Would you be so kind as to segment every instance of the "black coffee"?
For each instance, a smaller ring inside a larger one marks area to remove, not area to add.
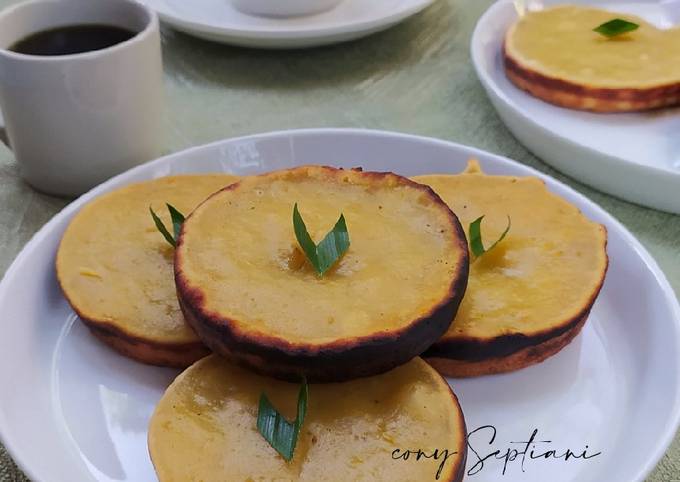
[[[56,28],[35,33],[17,42],[8,49],[23,54],[49,56],[55,56],[73,54],[103,49],[133,38],[136,33],[120,27],[107,25],[90,24],[88,25],[78,25]]]

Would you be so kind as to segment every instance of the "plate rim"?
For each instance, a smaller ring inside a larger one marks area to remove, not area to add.
[[[437,145],[444,148],[464,150],[476,156],[493,158],[504,164],[510,164],[546,182],[547,188],[556,187],[577,199],[579,209],[586,206],[613,227],[621,236],[626,244],[637,254],[653,276],[656,286],[660,291],[674,316],[669,325],[673,330],[675,340],[680,346],[680,303],[670,283],[656,261],[638,239],[615,217],[589,198],[570,186],[534,168],[500,155],[471,146],[432,137],[399,132],[373,129],[324,127],[282,130],[226,138],[180,150],[136,166],[113,177],[96,186],[71,202],[58,212],[37,231],[22,248],[4,273],[0,283],[0,302],[6,297],[5,292],[15,275],[29,259],[32,251],[53,231],[55,225],[89,201],[109,190],[138,180],[129,180],[137,174],[146,171],[153,172],[154,168],[170,162],[174,159],[190,156],[197,152],[232,143],[282,137],[309,137],[319,135],[348,136],[359,136],[382,139],[399,139]],[[659,437],[644,465],[639,468],[634,480],[642,480],[652,472],[666,453],[674,439],[680,423],[680,383],[676,388],[676,395],[665,431]],[[28,460],[30,456],[24,451],[18,451],[6,435],[8,433],[6,420],[0,412],[0,441],[16,465],[31,479],[37,481],[41,480],[33,470]],[[680,357],[675,362],[675,369],[680,372]],[[155,177],[142,174],[142,178],[151,179]]]
[[[263,27],[255,28],[222,27],[202,23],[177,16],[158,8],[158,3],[163,4],[167,0],[140,0],[148,7],[157,13],[160,19],[166,24],[186,33],[209,35],[213,38],[237,39],[256,41],[288,40],[309,41],[331,38],[341,35],[355,34],[365,32],[369,33],[381,27],[388,27],[416,14],[439,0],[406,0],[410,2],[402,8],[376,19],[371,19],[354,22],[347,22],[325,27],[314,27],[303,29],[284,29],[280,30]]]
[[[490,23],[490,19],[502,16],[502,9],[512,6],[514,0],[495,0],[484,12],[477,21],[470,40],[470,56],[478,79],[484,88],[495,109],[500,111],[493,101],[492,96],[502,103],[504,107],[519,117],[534,130],[539,131],[544,135],[555,138],[551,143],[558,142],[591,157],[592,162],[614,165],[608,167],[622,167],[630,171],[636,171],[646,177],[652,177],[656,179],[669,177],[680,186],[680,171],[641,164],[632,161],[579,143],[563,135],[558,131],[544,126],[529,116],[525,110],[509,99],[505,92],[492,76],[489,70],[484,67],[481,36],[489,30],[484,28]],[[675,212],[667,208],[659,207],[660,202],[647,202],[634,195],[625,195],[610,189],[604,189],[601,185],[592,182],[563,169],[562,162],[550,160],[544,156],[538,156],[558,171],[578,181],[619,198],[638,204],[667,212],[679,214],[680,210]],[[533,151],[533,149],[520,140],[522,145]],[[609,3],[589,1],[589,3]]]

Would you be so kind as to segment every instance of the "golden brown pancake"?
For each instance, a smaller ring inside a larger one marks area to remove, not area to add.
[[[287,463],[258,432],[256,425],[259,396],[264,392],[278,410],[290,421],[295,418],[299,385],[262,377],[230,364],[215,354],[192,365],[174,381],[158,404],[150,423],[148,439],[149,451],[160,482],[218,482],[255,480],[342,481],[383,481],[388,482],[434,480],[438,473],[440,481],[462,481],[466,458],[465,423],[458,401],[444,379],[419,358],[384,374],[342,383],[310,385],[307,412],[292,460]],[[430,458],[418,455],[418,449]]]
[[[174,248],[167,243],[156,228],[149,212],[149,206],[153,207],[172,232],[172,227],[165,203],[170,203],[186,214],[212,193],[237,180],[235,176],[215,174],[172,176],[127,186],[96,198],[81,209],[68,226],[60,245],[56,262],[57,276],[63,292],[70,304],[94,335],[124,355],[146,363],[166,366],[185,367],[209,353],[190,327],[185,322],[177,301],[173,277],[173,262]]]
[[[385,372],[421,353],[444,333],[454,316],[465,289],[468,266],[467,242],[457,218],[430,188],[391,173],[369,173],[308,166],[246,178],[209,198],[185,222],[176,253],[175,270],[178,295],[187,320],[210,348],[238,364],[270,376],[296,380],[303,374],[311,381],[338,381]],[[346,255],[321,279],[300,252],[293,229],[292,211],[297,202],[314,241],[318,243],[343,212],[348,227],[351,244]]]
[[[623,112],[644,110],[680,104],[680,28],[660,30],[638,17],[585,6],[561,5],[538,11],[530,12],[520,18],[507,32],[504,47],[505,70],[509,79],[520,88],[543,100],[564,107],[601,112]],[[610,39],[592,30],[598,26],[617,17],[638,24],[637,30]]]
[[[492,176],[483,174],[475,162],[465,173],[458,175],[435,175],[417,176],[415,180],[429,185],[448,203],[466,227],[481,215],[485,216],[481,226],[482,237],[487,248],[504,231],[510,216],[512,226],[507,236],[493,249],[471,261],[468,289],[454,321],[442,338],[424,353],[425,359],[446,376],[463,377],[513,371],[542,361],[567,345],[581,329],[601,288],[608,264],[605,227],[586,218],[575,206],[548,191],[541,179],[532,177]]]

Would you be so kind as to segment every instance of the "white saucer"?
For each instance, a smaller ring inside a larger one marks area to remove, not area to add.
[[[471,44],[471,55],[479,78],[502,120],[520,142],[542,159],[564,173],[595,188],[626,200],[680,215],[680,107],[644,113],[620,114],[595,114],[557,107],[537,99],[515,87],[505,76],[501,53],[504,34],[518,16],[511,0],[498,0],[480,19],[475,29]],[[664,8],[660,2],[624,1],[608,1],[572,2],[592,4],[617,11],[633,13],[661,27],[672,26],[675,20],[672,9]],[[558,0],[544,0],[545,6],[565,2]]]
[[[351,40],[384,30],[419,12],[434,2],[434,0],[345,0],[332,10],[311,16],[284,18],[272,18],[253,16],[240,12],[227,0],[142,0],[147,5],[157,11],[162,21],[176,29],[201,38],[234,45],[259,48],[306,48]]]
[[[394,133],[339,129],[314,129],[273,133],[226,140],[177,153],[140,166],[111,179],[73,202],[44,226],[23,249],[0,282],[0,406],[0,438],[14,459],[34,482],[146,482],[156,480],[147,449],[147,425],[154,406],[178,371],[143,365],[119,355],[93,337],[64,300],[55,277],[54,258],[61,237],[72,216],[94,197],[127,184],[172,174],[225,171],[245,175],[311,163],[394,172],[405,175],[460,172],[472,156],[491,174],[541,177],[551,191],[577,206],[589,218],[607,227],[610,265],[604,286],[580,335],[561,352],[540,364],[513,373],[461,380],[449,379],[461,402],[469,432],[492,424],[499,431],[493,441],[488,427],[472,435],[466,470],[469,482],[640,482],[649,474],[670,444],[680,421],[680,305],[666,278],[643,246],[615,219],[579,193],[552,178],[513,161],[477,149],[438,140]],[[549,450],[602,453],[588,460],[511,456],[504,476],[502,457],[490,457],[480,469],[478,457],[523,447],[512,442],[527,441],[534,429],[538,430],[535,451],[539,454]]]

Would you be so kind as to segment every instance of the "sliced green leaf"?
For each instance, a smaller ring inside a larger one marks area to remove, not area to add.
[[[606,37],[610,38],[639,29],[638,24],[619,18],[616,18],[604,23],[593,29],[595,31]]]
[[[348,232],[344,216],[342,213],[339,219],[333,228],[316,247],[317,260],[319,265],[319,271],[321,275],[328,271],[347,250],[350,244]]]
[[[316,245],[309,234],[305,223],[298,209],[297,203],[295,203],[293,211],[293,222],[296,238],[303,251],[310,262],[318,272],[318,261],[316,249]]]
[[[333,229],[329,231],[320,243],[316,245],[309,234],[306,226],[296,203],[293,210],[293,224],[296,237],[299,244],[307,258],[314,268],[319,276],[323,276],[344,254],[350,246],[350,241],[345,219],[343,214],[341,214]]]
[[[166,205],[170,214],[173,225],[174,236],[168,231],[163,222],[149,205],[149,210],[151,215],[157,228],[166,240],[171,246],[176,247],[176,243],[179,236],[182,224],[185,219],[184,215],[171,205],[166,203]]]
[[[487,249],[484,248],[481,231],[481,223],[485,216],[483,214],[469,225],[469,239],[471,251],[475,257],[479,257],[496,247],[507,235],[511,227],[511,220],[509,216],[507,218],[508,221],[507,226],[499,238]]]
[[[185,220],[185,216],[180,212],[173,206],[166,203],[166,205],[170,214],[173,225],[174,237],[176,243],[179,238],[182,225]]]
[[[297,412],[297,418],[292,422],[287,421],[273,406],[266,395],[262,392],[259,402],[257,421],[257,427],[259,432],[276,451],[288,462],[292,459],[297,442],[300,430],[303,424],[307,410],[308,390],[306,379],[303,379],[298,395]]]

